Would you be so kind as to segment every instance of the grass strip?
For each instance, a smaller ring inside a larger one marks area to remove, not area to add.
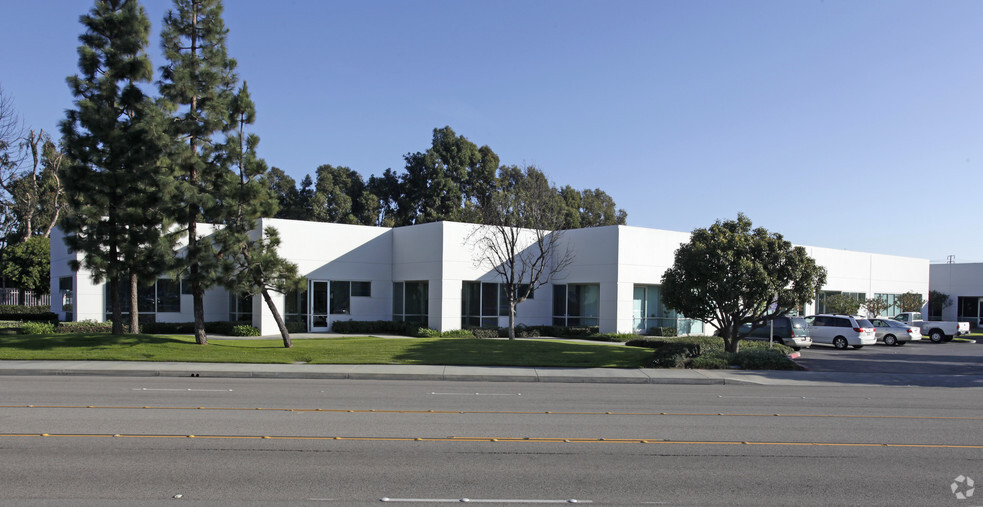
[[[146,335],[142,334],[117,336],[100,333],[0,336],[0,360],[80,360],[245,363],[378,364],[564,367],[605,367],[634,368],[643,366],[652,354],[651,350],[617,345],[570,342],[559,340],[482,340],[470,338],[424,338],[402,339],[367,337],[353,337],[297,339],[291,349],[284,348],[281,340],[211,340],[207,346],[197,346],[192,336],[176,335]]]

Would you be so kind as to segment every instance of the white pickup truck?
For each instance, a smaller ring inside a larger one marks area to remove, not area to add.
[[[967,335],[970,333],[970,324],[967,322],[923,321],[921,312],[903,312],[891,318],[911,326],[919,327],[923,335],[927,335],[933,343],[940,343],[944,341],[951,341],[954,336]]]

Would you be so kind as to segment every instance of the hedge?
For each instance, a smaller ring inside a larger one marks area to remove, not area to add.
[[[58,315],[50,311],[50,306],[45,305],[39,306],[7,305],[0,305],[0,321],[42,322],[49,322],[56,323],[58,320]]]

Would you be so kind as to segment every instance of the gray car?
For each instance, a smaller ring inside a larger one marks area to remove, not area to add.
[[[809,328],[804,318],[796,316],[786,316],[773,319],[774,329],[771,324],[751,330],[751,324],[744,324],[739,331],[742,335],[748,334],[744,339],[751,340],[769,340],[772,336],[775,343],[786,345],[796,350],[811,347],[813,342],[809,332]]]
[[[875,326],[875,333],[877,340],[882,342],[886,345],[893,346],[899,346],[903,345],[909,341],[918,341],[923,338],[919,329],[891,319],[879,317],[870,319],[871,324]]]

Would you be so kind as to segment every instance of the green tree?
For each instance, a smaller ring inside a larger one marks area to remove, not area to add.
[[[487,146],[480,148],[463,136],[459,136],[449,126],[434,130],[431,147],[427,151],[404,155],[406,173],[401,176],[402,192],[398,200],[396,225],[406,225],[447,220],[461,220],[465,208],[478,208],[494,181],[494,168],[498,163],[498,157]]]
[[[883,312],[891,307],[886,297],[882,296],[878,296],[866,299],[863,304],[866,314],[871,318],[882,315]]]
[[[367,187],[359,173],[347,167],[335,167],[326,164],[318,167],[316,173],[316,182],[312,199],[313,216],[311,220],[324,222],[365,225],[377,225],[379,210],[379,199],[368,191]]]
[[[896,297],[896,303],[902,312],[919,312],[925,304],[925,299],[921,294],[909,291]]]
[[[399,205],[402,194],[402,187],[399,176],[391,169],[386,169],[382,176],[371,176],[368,181],[367,188],[369,192],[377,197],[379,213],[376,224],[385,227],[394,227],[401,216],[399,212]]]
[[[86,30],[79,38],[79,74],[67,78],[75,98],[75,109],[70,109],[61,125],[66,155],[71,161],[64,182],[69,204],[74,210],[63,221],[68,246],[85,254],[82,262],[73,261],[73,270],[84,266],[91,271],[94,281],[108,280],[113,318],[113,334],[122,334],[120,286],[132,274],[160,268],[159,263],[148,266],[149,252],[169,250],[163,214],[170,196],[169,175],[159,164],[167,139],[162,128],[162,115],[153,102],[142,92],[141,84],[151,82],[152,66],[145,51],[151,24],[137,0],[97,0],[92,10],[80,19]]]
[[[932,289],[929,294],[929,299],[928,303],[929,309],[929,317],[941,317],[944,310],[952,305],[952,301],[949,295]]]
[[[207,344],[204,322],[203,296],[205,288],[216,283],[220,272],[217,258],[209,242],[200,239],[197,228],[198,221],[223,222],[229,208],[225,203],[237,187],[235,174],[229,169],[230,157],[222,151],[227,147],[223,137],[236,127],[229,113],[238,80],[235,60],[228,56],[226,48],[227,31],[222,18],[223,7],[221,0],[174,0],[174,7],[165,18],[161,37],[163,50],[167,63],[161,70],[160,92],[173,116],[172,135],[177,140],[171,154],[171,163],[182,174],[177,190],[183,198],[183,211],[177,219],[186,227],[188,240],[185,259],[193,300],[195,336],[197,344]]]
[[[9,246],[0,253],[0,275],[8,279],[24,290],[28,290],[47,294],[50,288],[50,242],[48,238],[41,236],[33,236],[25,241]]]
[[[504,286],[509,306],[509,340],[515,340],[515,316],[516,306],[527,299],[534,291],[560,276],[574,259],[573,251],[563,248],[562,216],[560,212],[562,201],[557,191],[549,182],[544,174],[533,167],[520,168],[514,166],[501,168],[498,185],[500,190],[491,197],[482,208],[482,225],[476,226],[468,239],[474,244],[478,264],[486,266],[496,273]]]
[[[839,293],[828,296],[825,301],[826,311],[830,313],[845,315],[857,315],[862,304],[862,302],[852,295]]]
[[[256,155],[256,148],[260,140],[256,134],[246,134],[246,126],[255,123],[255,108],[245,83],[230,103],[230,115],[237,129],[228,137],[224,151],[238,169],[239,180],[235,191],[226,202],[231,209],[222,228],[215,232],[214,239],[219,248],[218,257],[222,262],[221,270],[223,285],[236,294],[262,295],[278,326],[285,347],[292,347],[292,342],[282,317],[272,299],[270,290],[282,293],[299,286],[297,266],[279,257],[276,250],[280,243],[277,231],[272,226],[261,232],[265,237],[254,239],[252,234],[257,228],[259,218],[275,214],[277,203],[265,179],[267,171],[266,163]]]
[[[760,327],[812,300],[826,280],[826,271],[808,256],[804,248],[794,246],[780,235],[759,227],[752,230],[752,223],[745,215],[739,214],[736,220],[717,221],[710,228],[694,230],[689,241],[676,250],[673,266],[664,273],[662,280],[663,303],[667,308],[714,325],[723,338],[727,352],[737,353],[739,347],[741,325],[750,323],[754,327]]]

